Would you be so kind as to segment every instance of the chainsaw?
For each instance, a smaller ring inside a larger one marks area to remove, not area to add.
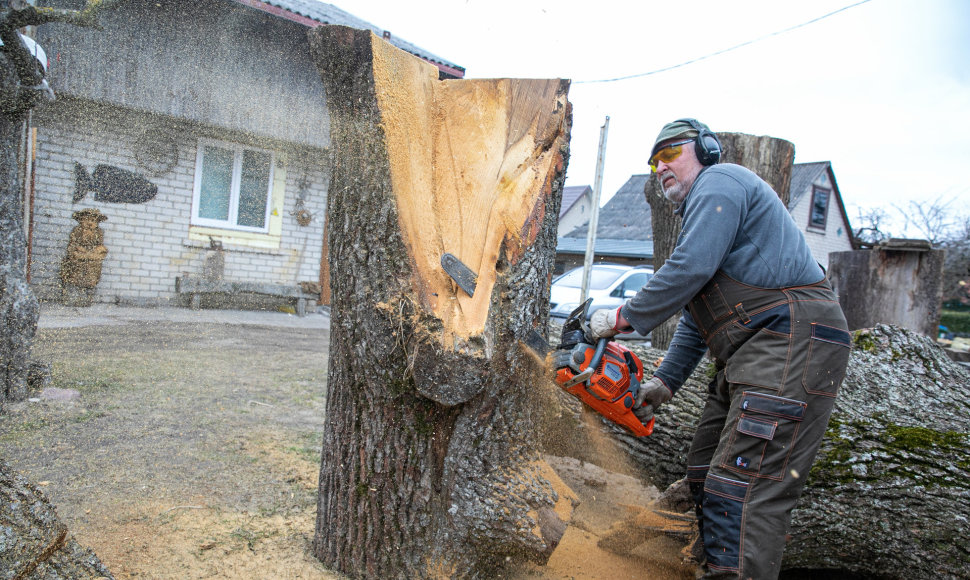
[[[571,313],[564,323],[559,346],[552,359],[555,370],[555,382],[563,389],[603,416],[639,437],[648,436],[653,432],[654,418],[644,425],[633,412],[636,397],[643,379],[643,368],[641,360],[629,349],[610,338],[591,339],[587,316],[592,299],[588,300]]]
[[[587,321],[591,298],[571,312],[564,323],[558,348],[552,357],[555,381],[560,387],[606,418],[640,437],[651,435],[654,425],[654,418],[644,425],[633,413],[635,399],[643,379],[642,361],[631,351],[610,338],[593,339]],[[477,275],[454,255],[445,253],[441,259],[442,269],[470,296],[474,295]],[[550,348],[543,337],[533,330],[522,343],[544,360]]]

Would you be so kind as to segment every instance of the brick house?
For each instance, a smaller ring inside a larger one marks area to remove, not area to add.
[[[54,24],[39,27],[35,35],[50,57],[49,81],[58,99],[36,110],[31,121],[25,198],[31,285],[41,300],[57,300],[61,291],[59,272],[76,211],[91,207],[108,218],[101,225],[108,251],[95,292],[95,301],[150,305],[177,303],[176,278],[206,280],[237,289],[287,293],[287,288],[313,293],[326,289],[325,223],[329,159],[329,120],[323,87],[309,51],[307,29],[326,23],[371,29],[399,47],[438,65],[442,78],[461,78],[463,70],[334,7],[314,0],[132,0],[103,14],[101,31]],[[40,0],[42,5],[67,6],[67,0]]]

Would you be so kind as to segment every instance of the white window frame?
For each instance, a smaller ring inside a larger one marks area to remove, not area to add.
[[[197,147],[197,156],[194,183],[191,225],[259,233],[269,233],[273,199],[274,173],[276,162],[276,155],[274,151],[228,142],[209,139],[199,139]],[[205,146],[212,146],[233,151],[233,168],[230,189],[229,220],[219,220],[199,217],[204,150]],[[264,228],[248,226],[238,224],[239,190],[242,172],[242,161],[244,151],[253,151],[268,154],[270,158],[268,185],[265,197],[265,203]]]

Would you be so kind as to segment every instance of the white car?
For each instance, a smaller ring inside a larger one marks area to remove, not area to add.
[[[591,268],[588,297],[594,299],[589,309],[590,316],[596,310],[607,308],[615,309],[621,306],[641,288],[646,285],[653,273],[653,268],[649,266],[630,266],[615,264],[594,264]],[[569,271],[553,280],[551,287],[550,315],[555,322],[562,323],[580,303],[583,267],[579,267]],[[622,339],[645,340],[638,332],[616,336]]]

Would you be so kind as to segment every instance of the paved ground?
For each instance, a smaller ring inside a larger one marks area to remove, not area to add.
[[[307,329],[329,329],[330,318],[324,309],[301,317],[283,312],[228,310],[195,310],[187,308],[167,307],[141,307],[119,306],[108,304],[96,304],[86,308],[69,307],[50,303],[42,303],[38,328],[73,328],[89,326],[106,326],[142,322],[214,323],[223,324],[251,324],[263,326],[283,327]]]

